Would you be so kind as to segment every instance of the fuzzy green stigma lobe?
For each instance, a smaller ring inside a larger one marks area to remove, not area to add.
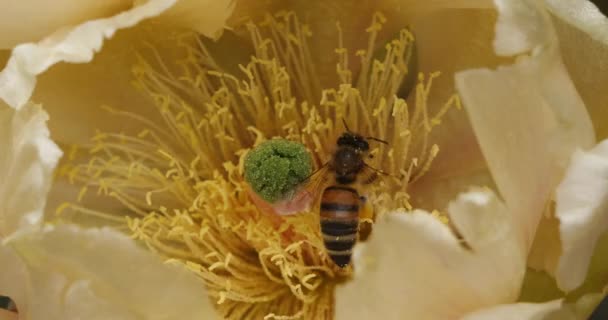
[[[249,152],[245,159],[244,167],[245,179],[255,193],[259,195],[262,199],[271,203],[290,197],[294,193],[296,189],[312,172],[312,159],[304,145],[297,142],[281,139],[275,139],[266,141],[262,143]]]

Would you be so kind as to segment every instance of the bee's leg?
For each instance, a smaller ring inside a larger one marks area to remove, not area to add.
[[[360,221],[364,221],[366,220],[370,222],[373,222],[374,216],[374,211],[372,205],[365,196],[360,196],[360,204],[359,217]]]
[[[378,174],[380,174],[388,176],[399,179],[400,180],[404,178],[404,175],[402,174],[398,176],[396,175],[391,174],[382,170],[377,169],[365,163],[364,166],[369,169],[372,170]]]
[[[373,171],[361,182],[366,185],[369,184],[373,183],[378,177],[378,173],[375,171]]]
[[[359,227],[359,240],[364,241],[367,239],[372,230],[372,226],[375,218],[374,210],[370,202],[365,196],[360,196],[360,207],[359,216],[360,220]]]

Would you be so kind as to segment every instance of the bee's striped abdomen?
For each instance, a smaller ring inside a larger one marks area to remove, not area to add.
[[[325,247],[332,260],[340,267],[344,267],[349,264],[352,253],[352,248],[356,242],[358,229],[359,215],[359,196],[356,190],[345,186],[330,186],[324,190],[321,201],[320,215],[321,227]]]

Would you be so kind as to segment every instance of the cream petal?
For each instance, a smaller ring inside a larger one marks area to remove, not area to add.
[[[398,212],[386,215],[374,226],[374,232],[368,241],[357,246],[354,257],[355,273],[353,280],[336,289],[336,319],[452,319],[478,308],[512,301],[517,298],[525,267],[525,252],[514,231],[507,210],[491,191],[478,189],[461,195],[449,205],[451,220],[460,232],[469,246],[465,248],[446,225],[425,211],[415,211],[411,213]]]
[[[165,264],[155,255],[143,248],[138,247],[133,240],[111,229],[82,229],[75,226],[64,225],[55,227],[47,226],[43,232],[24,235],[14,239],[9,244],[20,258],[23,268],[20,274],[10,276],[6,275],[0,276],[0,287],[13,289],[6,293],[15,299],[20,315],[25,319],[213,319],[217,318],[205,291],[203,282],[181,266]]]
[[[588,0],[545,0],[547,6],[553,15],[553,20],[560,43],[560,50],[571,77],[590,113],[599,139],[608,138],[608,110],[605,103],[608,99],[608,93],[604,88],[604,84],[608,82],[608,28],[608,19]]]
[[[49,137],[49,132],[46,126],[48,116],[39,106],[29,103],[18,111],[0,103],[0,156],[0,219],[0,239],[4,238],[21,229],[25,229],[29,226],[36,226],[40,224],[42,218],[48,192],[52,181],[53,171],[62,153]]]
[[[183,27],[195,30],[202,34],[215,38],[221,34],[227,20],[231,15],[234,9],[236,1],[226,0],[207,0],[203,1],[199,0],[179,0],[172,8],[162,15],[161,20],[165,21],[167,25],[171,25]]]
[[[36,84],[36,77],[58,62],[83,63],[91,61],[95,53],[101,50],[104,40],[111,37],[117,30],[131,27],[143,20],[152,17],[157,16],[172,6],[177,0],[151,0],[141,5],[108,18],[89,21],[75,27],[58,30],[38,43],[25,43],[15,47],[5,69],[0,74],[0,98],[14,108],[19,108],[29,100]]]
[[[590,260],[598,239],[608,228],[608,140],[605,140],[588,152],[576,151],[572,157],[571,164],[567,171],[564,179],[556,189],[556,215],[560,222],[560,233],[563,251],[557,266],[556,275],[557,282],[560,288],[567,291],[573,290],[583,283],[588,269]]]
[[[473,189],[472,191],[462,194],[448,205],[448,211],[452,224],[463,238],[475,256],[477,265],[470,270],[466,270],[471,278],[477,277],[491,279],[498,274],[505,278],[498,279],[493,282],[488,280],[478,283],[477,292],[489,297],[493,296],[496,301],[508,301],[518,296],[525,269],[526,252],[524,244],[520,239],[513,220],[506,207],[495,195],[490,189]]]
[[[148,23],[140,23],[139,27],[117,30],[111,39],[103,42],[103,50],[95,55],[91,62],[82,64],[60,63],[37,77],[35,90],[32,99],[43,102],[51,117],[49,125],[55,139],[61,143],[86,143],[96,130],[122,132],[131,127],[123,118],[110,115],[106,110],[102,110],[99,106],[106,105],[120,109],[125,109],[142,114],[149,113],[149,99],[134,89],[131,70],[137,59],[135,54],[150,51],[146,45],[153,44],[156,52],[164,59],[172,59],[176,50],[175,41],[166,41],[169,34],[176,31],[178,15],[171,8],[160,17]],[[225,1],[197,2],[198,7],[188,11],[198,13],[201,19],[196,21],[202,26],[206,16],[221,17],[228,13],[211,11],[220,7],[229,9],[229,5],[219,6]],[[122,16],[132,16],[146,14],[153,16],[152,13],[136,11],[138,7],[109,19],[118,19]],[[110,21],[106,19],[88,22],[74,29],[79,30],[92,23],[94,27],[104,21]],[[9,73],[8,68],[4,71],[5,78],[10,80],[14,85],[18,85]],[[0,98],[2,98],[3,83],[0,79]],[[183,8],[182,2],[178,2],[174,8]],[[178,58],[183,58],[180,51]],[[204,10],[207,5],[210,10]],[[34,79],[32,75],[27,76]]]
[[[93,1],[80,1],[62,0],[49,2],[44,0],[27,0],[23,1],[13,1],[3,4],[0,14],[0,28],[3,32],[0,35],[0,49],[6,49],[11,48],[19,43],[38,41],[50,33],[50,30],[56,30],[62,27],[78,24],[88,20],[108,16],[125,9],[131,5],[132,1],[127,0]]]
[[[467,315],[461,318],[461,320],[510,320],[514,319],[521,320],[542,320],[561,308],[562,303],[561,299],[543,303],[521,303],[501,305],[490,308],[483,309]]]
[[[521,1],[495,0],[496,7],[499,13],[496,28],[496,35],[494,41],[494,46],[495,50],[498,55],[509,56],[527,52],[542,44],[547,42],[553,35],[552,27],[547,22],[547,17],[543,10],[536,1]]]
[[[591,1],[585,0],[544,0],[545,3],[548,9],[559,18],[583,31],[596,40],[607,45],[608,45],[608,18],[604,16],[601,12]]]
[[[576,320],[587,319],[591,314],[603,297],[603,294],[597,293],[591,293],[583,296],[576,301],[567,303],[561,299],[540,303],[520,303],[501,305],[477,311],[465,316],[460,320],[510,320],[514,319],[521,320]]]
[[[175,26],[183,26],[192,27],[210,36],[216,35],[231,11],[232,6],[230,1],[214,1],[196,2],[185,0],[178,2],[174,0],[152,0],[108,18],[89,21],[75,27],[58,30],[39,43],[27,43],[15,47],[6,67],[0,74],[0,98],[4,100],[10,105],[17,108],[23,105],[30,97],[36,84],[36,76],[44,72],[53,65],[60,62],[83,63],[90,62],[96,52],[100,51],[105,39],[113,36],[116,31],[131,27],[146,19],[166,13],[161,19]]]
[[[547,38],[546,43],[541,43],[532,48],[532,56],[521,56],[513,65],[500,67],[495,70],[483,69],[467,70],[456,74],[456,84],[486,160],[499,190],[520,226],[527,245],[531,245],[537,225],[551,193],[567,163],[567,158],[575,148],[591,146],[594,140],[593,129],[584,105],[577,93],[551,40]],[[521,23],[521,19],[509,19],[500,17],[498,24]],[[498,26],[496,43],[501,43],[509,34],[498,32]],[[531,24],[526,27],[535,29],[542,27],[550,29],[550,25]],[[512,2],[504,2],[505,7]]]

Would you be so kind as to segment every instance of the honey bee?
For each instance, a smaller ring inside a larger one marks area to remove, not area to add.
[[[387,144],[387,142],[373,137],[366,137],[350,131],[344,122],[346,130],[337,140],[336,149],[331,159],[313,174],[320,180],[322,175],[333,174],[333,182],[322,191],[320,202],[320,226],[324,244],[329,256],[336,265],[343,268],[350,264],[353,248],[359,235],[359,229],[360,213],[364,199],[358,191],[358,186],[372,183],[377,179],[378,173],[388,175],[387,173],[369,166],[364,160],[369,154],[369,140]]]

